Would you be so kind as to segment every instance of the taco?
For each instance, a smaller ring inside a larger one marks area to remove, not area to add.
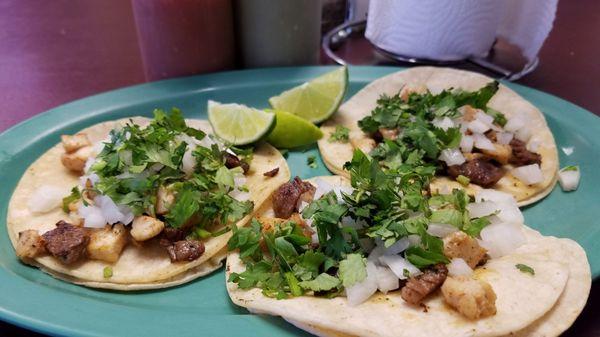
[[[572,240],[546,237],[524,225],[522,216],[513,195],[489,189],[482,189],[472,198],[459,188],[440,195],[427,189],[428,176],[414,167],[412,172],[402,174],[381,168],[378,162],[356,150],[352,160],[345,166],[351,176],[351,181],[339,176],[318,178],[303,182],[297,178],[281,186],[261,208],[249,227],[236,230],[228,243],[227,288],[232,302],[253,312],[280,316],[301,329],[323,336],[556,336],[568,328],[583,309],[590,291],[591,281],[590,267],[583,249]]]
[[[62,141],[46,152],[27,169],[17,186],[9,204],[7,224],[8,233],[18,255],[24,262],[38,267],[49,274],[63,280],[91,287],[124,290],[161,288],[184,283],[209,273],[221,266],[231,226],[243,226],[258,208],[281,183],[288,180],[290,175],[285,160],[276,149],[265,143],[258,144],[254,149],[242,149],[228,146],[209,134],[211,130],[210,123],[202,120],[184,120],[180,110],[174,109],[170,114],[156,109],[154,119],[135,117],[97,124],[72,135],[62,135]],[[268,176],[263,173],[279,169],[276,175]]]
[[[447,68],[416,67],[386,76],[372,82],[341,106],[336,115],[321,127],[325,135],[318,143],[324,162],[333,173],[350,176],[343,168],[344,163],[350,160],[354,149],[358,148],[376,158],[385,168],[397,168],[407,163],[420,162],[424,169],[436,171],[436,178],[432,183],[432,189],[438,191],[464,187],[472,196],[485,187],[512,194],[521,206],[535,202],[550,193],[556,182],[559,163],[555,141],[542,113],[534,106],[507,87],[481,74]]]

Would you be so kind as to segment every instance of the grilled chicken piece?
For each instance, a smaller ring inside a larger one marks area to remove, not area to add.
[[[478,111],[478,109],[476,109],[469,105],[466,105],[458,109],[461,111],[463,115],[463,121],[468,122],[470,122],[474,120],[476,115]]]
[[[172,192],[167,188],[161,185],[158,189],[156,202],[155,209],[156,214],[162,215],[167,213],[169,209],[175,200],[175,196],[173,192]]]
[[[464,316],[469,319],[473,320],[489,316],[496,314],[496,308],[495,303],[496,299],[496,295],[489,283],[481,280],[477,280],[466,276],[460,276],[456,277],[448,277],[441,288],[444,299],[448,304]]]
[[[92,259],[113,263],[117,261],[123,249],[127,243],[127,232],[124,226],[120,223],[113,226],[107,225],[102,229],[93,231],[90,236],[90,240],[87,246],[87,250],[88,256]]]
[[[30,259],[42,254],[46,251],[44,246],[45,244],[44,239],[39,234],[37,230],[26,230],[19,233],[18,241],[16,248],[16,254],[19,258],[24,259]]]
[[[188,261],[192,261],[196,259],[202,255],[205,251],[205,247],[203,243],[199,241],[195,240],[180,240],[166,247],[169,254],[170,258],[172,262]]]
[[[163,230],[165,226],[162,221],[152,217],[148,216],[139,216],[134,219],[132,224],[132,228],[130,232],[131,236],[137,241],[144,241],[152,238],[160,234]]]
[[[81,148],[92,145],[85,133],[78,133],[74,135],[61,135],[61,142],[66,153],[72,153],[76,151]]]
[[[410,95],[410,94],[414,93],[421,94],[425,94],[428,90],[427,86],[422,85],[408,86],[408,85],[403,87],[400,94],[400,98],[405,102],[407,102]]]
[[[89,241],[89,236],[85,229],[73,225],[61,220],[56,224],[56,228],[43,234],[42,237],[45,242],[45,247],[47,251],[64,264],[71,264],[77,261],[85,255],[87,245]]]
[[[428,269],[424,270],[422,274],[415,276],[409,278],[405,286],[401,290],[401,297],[408,303],[416,305],[420,303],[425,297],[439,288],[443,284],[447,277],[448,271],[444,264],[438,264]]]
[[[449,258],[462,258],[471,268],[475,268],[480,262],[484,260],[487,252],[484,248],[482,248],[476,240],[460,230],[447,236],[443,239],[444,245],[444,255]]]
[[[510,157],[511,159],[512,150],[510,146],[509,145],[505,145],[494,143],[493,146],[494,146],[494,150],[481,150],[482,153],[491,158],[504,165],[508,164]]]
[[[63,165],[68,169],[79,174],[83,173],[85,166],[86,162],[94,150],[92,146],[87,146],[78,149],[74,152],[70,153],[65,153],[61,155],[61,161]]]

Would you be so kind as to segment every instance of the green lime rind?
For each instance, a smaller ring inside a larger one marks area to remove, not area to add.
[[[323,135],[322,131],[312,123],[291,113],[279,110],[265,110],[268,112],[272,112],[276,117],[276,125],[272,132],[267,136],[266,140],[272,145],[278,148],[284,148],[286,149],[295,148],[311,144],[320,139]]]

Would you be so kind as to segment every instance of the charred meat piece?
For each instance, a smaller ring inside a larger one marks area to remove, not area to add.
[[[277,175],[279,171],[279,167],[277,167],[269,171],[263,173],[263,176],[269,177],[273,177]]]
[[[301,201],[310,202],[314,195],[316,188],[308,182],[302,181],[299,177],[295,177],[293,180],[282,185],[273,193],[272,197],[275,216],[278,218],[288,219],[293,213],[298,211],[298,206]]]
[[[202,255],[205,251],[205,247],[203,243],[199,241],[195,240],[180,240],[166,247],[169,254],[170,258],[172,262],[188,261],[192,261],[196,259]]]
[[[89,236],[84,228],[73,225],[61,220],[55,225],[58,227],[41,235],[45,242],[45,247],[48,252],[65,264],[70,264],[80,259],[85,253],[87,245],[89,241]]]
[[[162,239],[167,240],[167,242],[174,242],[182,240],[186,237],[187,233],[186,231],[180,228],[166,227],[165,227],[162,232]]]
[[[461,175],[465,176],[470,179],[470,182],[487,188],[492,186],[498,182],[503,176],[505,172],[502,168],[496,165],[487,158],[483,157],[481,158],[477,158],[466,162],[460,165],[448,166],[447,172],[451,177],[455,178]]]
[[[225,166],[230,169],[236,167],[240,167],[244,170],[243,171],[245,175],[249,170],[250,169],[249,164],[239,159],[237,156],[226,151],[223,151],[223,156],[225,160]]]
[[[541,164],[541,155],[537,153],[527,150],[525,143],[519,139],[513,138],[509,144],[512,149],[512,154],[509,160],[510,163],[516,166],[521,166],[533,164]]]
[[[26,230],[19,233],[18,241],[16,248],[16,254],[19,258],[24,259],[33,258],[45,252],[45,248],[44,247],[45,243],[43,238],[39,234],[37,230]]]
[[[409,278],[405,286],[401,290],[401,297],[407,302],[414,305],[419,304],[425,297],[439,288],[443,284],[447,277],[448,271],[444,264],[438,264],[428,269],[424,270],[422,274]]]

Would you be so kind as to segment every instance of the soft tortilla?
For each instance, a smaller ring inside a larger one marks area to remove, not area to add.
[[[325,336],[415,336],[419,335],[464,336],[493,336],[517,334],[525,336],[534,333],[540,336],[557,334],[569,327],[585,305],[591,282],[589,265],[582,248],[571,240],[546,237],[524,226],[523,230],[529,241],[512,254],[488,262],[485,267],[476,271],[475,276],[490,283],[497,296],[497,315],[475,321],[467,320],[445,304],[439,293],[426,301],[428,309],[426,314],[421,308],[408,305],[396,291],[386,295],[378,293],[359,306],[351,307],[343,297],[328,299],[305,296],[283,300],[277,300],[263,296],[260,289],[240,290],[235,283],[227,283],[228,292],[233,302],[254,312],[282,316],[291,323],[312,333]],[[236,251],[228,255],[226,272],[228,276],[233,272],[241,273],[245,268]],[[528,265],[535,269],[535,276],[521,272],[514,266],[519,263]],[[336,177],[322,177],[322,179],[337,179],[339,183],[348,184],[347,180]],[[271,206],[267,201],[260,210],[264,212]]]
[[[343,164],[352,159],[353,147],[350,143],[329,142],[329,137],[334,131],[336,125],[344,125],[350,129],[350,138],[356,142],[368,137],[358,127],[357,122],[364,117],[369,115],[376,106],[377,99],[383,94],[392,95],[396,94],[406,85],[412,87],[424,85],[433,93],[437,93],[445,89],[458,88],[471,91],[477,90],[494,79],[477,73],[447,68],[425,67],[415,67],[406,70],[394,73],[373,81],[341,106],[336,114],[321,127],[324,135],[318,143],[321,154],[325,164],[333,173],[348,177],[349,173],[343,169]],[[499,90],[489,102],[489,106],[503,113],[509,118],[516,115],[524,116],[532,132],[531,140],[539,144],[538,152],[542,157],[541,167],[544,178],[543,182],[533,185],[525,185],[508,172],[495,186],[494,189],[512,194],[517,200],[520,207],[538,201],[550,193],[556,182],[559,162],[555,141],[542,113],[532,104],[504,85],[500,85]],[[432,190],[463,188],[459,183],[444,177],[438,177],[432,183]],[[472,195],[482,188],[477,185],[471,184],[466,189]]]
[[[150,240],[139,246],[128,244],[115,264],[110,264],[102,261],[88,260],[69,266],[63,265],[51,256],[42,256],[31,262],[53,276],[86,286],[124,290],[160,288],[180,284],[209,273],[221,265],[222,256],[218,257],[232,233],[227,233],[205,241],[205,253],[199,258],[191,262],[183,263],[172,263],[165,251],[156,240]],[[69,218],[58,208],[43,214],[35,214],[28,211],[27,202],[40,186],[51,185],[62,188],[67,196],[71,187],[79,184],[79,177],[71,173],[60,164],[60,156],[63,152],[62,146],[58,143],[29,167],[20,181],[10,201],[7,222],[7,226],[10,238],[14,246],[17,241],[19,232],[29,229],[35,229],[43,232],[53,229],[56,221]],[[251,169],[247,177],[247,185],[250,191],[250,198],[255,204],[254,211],[239,221],[238,226],[244,226],[252,215],[280,184],[289,180],[290,173],[285,160],[277,149],[263,142],[255,148]],[[83,130],[93,143],[104,140],[109,131],[117,126],[122,125],[130,119],[123,119],[117,121],[101,123]],[[188,125],[209,133],[212,129],[207,121],[197,120],[187,120]],[[103,277],[103,268],[110,265],[114,275],[109,280]],[[138,125],[146,125],[150,120],[140,117],[130,118]],[[279,166],[279,173],[274,177],[266,177],[262,174],[275,168]]]

